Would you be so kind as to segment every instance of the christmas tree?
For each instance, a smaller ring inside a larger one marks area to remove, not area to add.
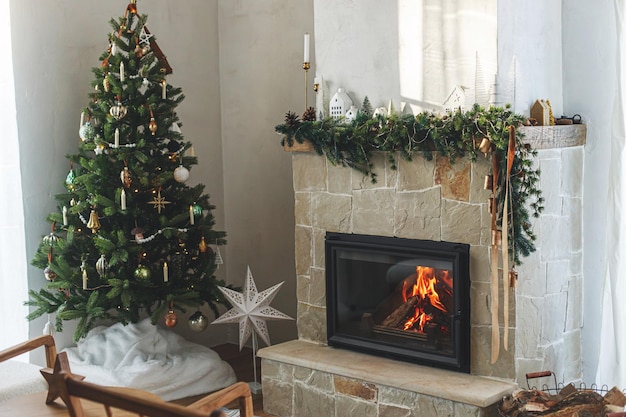
[[[61,331],[64,320],[79,320],[73,339],[79,340],[99,319],[125,323],[137,322],[144,313],[150,315],[154,324],[164,317],[169,328],[177,324],[176,311],[208,304],[217,317],[221,296],[217,286],[225,286],[213,274],[222,257],[209,246],[225,244],[225,233],[214,229],[213,209],[203,185],[186,186],[190,167],[198,163],[190,143],[184,140],[175,110],[184,98],[181,89],[170,85],[166,78],[173,70],[146,25],[147,16],[138,14],[135,0],[131,0],[123,17],[110,20],[113,31],[108,40],[108,47],[100,58],[101,66],[92,69],[95,76],[89,104],[81,113],[78,153],[69,156],[69,172],[64,184],[67,192],[57,195],[58,211],[50,214],[51,233],[43,238],[32,264],[42,269],[48,282],[40,291],[30,291],[28,305],[36,307],[27,318],[31,320],[44,314],[56,313],[56,330]]]

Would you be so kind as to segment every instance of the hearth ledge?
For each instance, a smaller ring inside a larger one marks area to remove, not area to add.
[[[294,340],[258,350],[258,356],[265,359],[333,374],[417,393],[484,408],[493,405],[519,387],[513,382],[438,369],[355,352],[299,340]]]

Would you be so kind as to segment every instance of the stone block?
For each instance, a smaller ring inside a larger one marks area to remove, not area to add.
[[[356,170],[352,170],[352,184],[353,190],[384,188],[386,187],[386,173],[385,171],[386,153],[382,152],[373,152],[371,155],[371,161],[374,165],[373,172],[376,176],[375,182],[372,182],[372,178],[361,173]]]
[[[583,258],[582,251],[577,251],[579,252],[574,252],[570,254],[570,275],[581,275],[583,270],[582,266],[582,262]]]
[[[298,192],[305,191],[322,191],[326,190],[326,158],[313,153],[293,153],[292,156],[294,191]]]
[[[584,148],[582,147],[573,147],[571,148],[563,148],[561,151],[562,161],[561,166],[562,172],[561,170],[562,191],[563,195],[571,197],[582,197],[582,190],[583,182],[582,178],[583,174]]]
[[[471,282],[491,282],[490,248],[486,246],[478,246],[474,245],[470,247],[470,276]]]
[[[567,308],[567,293],[560,293],[558,294],[547,294],[545,298],[542,312],[542,316],[550,319],[542,320],[541,323],[541,335],[540,344],[549,344],[561,340],[565,329],[565,320]]]
[[[448,156],[437,156],[435,166],[435,185],[441,185],[442,193],[442,198],[457,201],[469,202],[470,196],[471,166],[470,160],[466,158],[459,158],[452,165]]]
[[[297,300],[306,303],[310,303],[310,293],[311,277],[307,275],[297,275],[296,282],[296,290]]]
[[[352,227],[352,198],[346,195],[322,193],[313,193],[312,198],[312,205],[313,217],[312,222],[314,227],[323,229],[327,231],[349,233],[351,233]]]
[[[544,209],[543,214],[560,215],[562,210],[561,201],[561,163],[560,159],[540,159],[540,166],[541,172],[539,184],[544,200]]]
[[[540,218],[542,233],[538,245],[541,249],[542,261],[549,261],[569,258],[569,242],[571,238],[571,231],[568,223],[568,219],[560,216],[548,215],[542,215]]]
[[[295,225],[312,226],[311,198],[311,192],[296,192],[295,195],[295,206],[294,210],[295,216]]]
[[[354,191],[352,200],[353,208],[353,229],[354,233],[386,236],[394,236],[394,217],[395,195],[394,191],[390,189],[376,189],[374,190],[358,190]]]
[[[398,152],[394,152],[392,156],[394,157],[395,163],[389,160],[389,154],[385,161],[385,181],[384,183],[387,188],[397,189],[398,183],[398,162],[401,157]]]
[[[397,183],[398,191],[415,191],[428,189],[434,187],[435,160],[428,160],[420,153],[418,153],[414,156],[412,161],[407,161],[402,158],[398,159],[398,178]]]
[[[314,417],[327,416],[332,417],[336,416],[335,411],[335,399],[333,395],[310,386],[305,383],[296,381],[294,384],[294,412],[289,416],[308,417]]]
[[[377,406],[375,403],[341,395],[337,395],[335,398],[335,416],[339,417],[342,416],[376,416],[378,413]]]
[[[491,242],[491,215],[489,212],[489,204],[486,199],[481,206],[480,211],[481,215],[480,228],[481,226],[480,246],[490,246]]]
[[[440,186],[423,191],[396,193],[396,205],[394,217],[395,229],[395,236],[401,237],[441,241],[441,191]]]
[[[442,226],[441,239],[444,241],[464,243],[475,245],[479,245],[481,240],[481,229],[480,225],[481,213],[481,206],[476,204],[471,204],[455,201],[442,199]]]
[[[516,331],[516,350],[519,357],[528,358],[535,358],[539,356],[538,346],[541,342],[541,329],[543,318],[547,316],[542,315],[543,303],[543,299],[534,297],[518,296],[517,301],[518,311],[519,317],[517,321],[518,325]]]
[[[500,328],[500,345],[499,357],[495,364],[491,364],[491,326],[474,326],[471,330],[471,373],[478,375],[495,377],[509,379],[513,379],[515,371],[514,358],[515,335],[512,331],[509,335],[509,346],[508,350],[504,350],[503,335],[503,329]]]
[[[294,372],[294,381],[302,383],[309,387],[326,393],[330,395],[334,394],[334,387],[332,374],[315,370],[308,369],[303,367],[297,367]]]
[[[454,417],[454,403],[450,401],[423,395],[418,395],[416,406],[413,414],[417,416],[449,417]]]
[[[569,277],[567,288],[567,306],[565,330],[568,331],[576,330],[581,328],[583,324],[583,279],[581,275],[577,275]]]
[[[566,381],[580,380],[582,377],[582,359],[581,336],[580,328],[565,333],[563,338],[564,340],[563,347],[564,347],[562,356],[564,367],[564,375],[563,380]]]
[[[325,307],[313,306],[309,304],[298,302],[298,313],[297,324],[299,339],[309,341],[320,343],[327,343],[326,309]]]
[[[489,300],[491,292],[491,284],[487,282],[472,282],[470,291],[471,301],[471,322],[472,326],[479,325],[489,326],[491,323],[491,313]]]
[[[516,379],[521,389],[527,389],[529,388],[526,381],[526,374],[551,369],[546,368],[542,358],[527,358],[519,357],[516,361],[517,372]],[[551,387],[554,383],[552,380],[542,378],[540,379],[529,379],[530,387],[541,387],[542,382],[545,383],[549,383]]]
[[[309,298],[309,303],[316,306],[325,307],[326,305],[326,288],[325,269],[317,268],[311,268],[311,276]]]
[[[583,231],[582,208],[582,198],[571,198],[567,197],[563,199],[563,215],[569,219],[569,226],[571,230],[571,237],[569,243],[569,250],[572,252],[578,252],[582,250],[582,235]]]
[[[310,227],[296,226],[294,235],[295,243],[295,258],[296,274],[301,275],[309,275],[309,269],[311,265],[312,255],[312,248],[311,244],[312,234],[312,230]]]
[[[459,403],[454,403],[454,407],[453,416],[474,417],[488,417],[483,415],[483,409],[479,407],[467,404]],[[489,416],[497,416],[497,410],[496,413]]]
[[[314,228],[313,231],[313,266],[317,268],[325,268],[325,241],[326,231],[322,229]]]
[[[294,367],[290,365],[275,361],[264,359],[262,359],[262,378],[271,379],[277,380],[284,384],[293,384],[293,379]]]
[[[517,294],[530,297],[543,297],[545,294],[547,286],[547,269],[546,262],[542,262],[538,254],[534,253],[524,259],[522,264],[516,267],[518,273]]]
[[[363,400],[372,402],[377,400],[378,388],[375,384],[364,382],[335,375],[333,379],[334,381],[334,389],[336,393],[350,396],[357,397]],[[341,416],[345,414],[337,414]]]
[[[569,260],[559,260],[555,261],[546,262],[546,294],[560,293],[567,290],[568,284],[570,267],[569,264]]]
[[[263,401],[263,407],[264,411],[278,417],[284,417],[296,415],[293,408],[294,402],[294,390],[292,385],[274,379],[264,378],[262,382],[264,396]]]
[[[344,194],[349,195],[352,191],[352,185],[353,171],[350,167],[346,167],[339,165],[333,165],[331,162],[327,160],[327,169],[328,175],[327,184],[327,188],[330,193],[337,194]]]
[[[485,176],[492,174],[493,164],[491,158],[485,158],[479,157],[476,161],[471,164],[471,178],[470,189],[469,202],[474,203],[485,203],[492,194],[492,191],[484,188],[485,180]]]
[[[378,417],[411,417],[412,414],[410,409],[405,407],[399,407],[394,405],[380,404],[378,408]]]
[[[386,386],[379,386],[379,404],[386,404],[413,409],[417,400],[418,395],[417,393]]]

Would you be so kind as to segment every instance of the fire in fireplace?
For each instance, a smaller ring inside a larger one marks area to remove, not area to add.
[[[462,372],[470,372],[470,312],[469,245],[465,244],[327,232],[326,237],[326,277],[328,341],[329,345]]]

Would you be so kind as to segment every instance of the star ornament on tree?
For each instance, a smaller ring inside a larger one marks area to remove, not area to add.
[[[293,320],[293,318],[269,306],[271,302],[284,282],[284,281],[270,288],[258,293],[252,274],[248,265],[247,274],[247,278],[242,293],[223,287],[218,287],[229,302],[234,307],[211,323],[213,324],[232,323],[239,322],[239,348],[242,349],[244,345],[251,335],[254,330],[268,346],[271,344],[267,327],[266,320]]]

